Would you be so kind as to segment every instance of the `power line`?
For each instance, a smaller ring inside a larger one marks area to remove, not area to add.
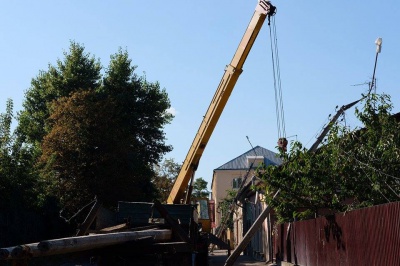
[[[392,178],[400,181],[400,178],[389,174],[387,174],[380,170],[368,164],[361,161],[353,156],[349,154],[345,151],[343,151],[344,153],[356,161],[360,164],[369,168],[374,171],[379,173],[385,176],[390,177]],[[369,157],[372,159],[376,160],[376,159]]]

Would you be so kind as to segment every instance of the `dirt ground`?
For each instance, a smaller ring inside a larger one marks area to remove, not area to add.
[[[225,262],[228,257],[227,252],[226,250],[214,250],[213,254],[209,254],[209,265],[212,266],[222,266],[226,263]],[[275,265],[273,264],[267,263],[264,261],[258,261],[248,256],[242,255],[240,255],[236,262],[235,261],[234,266],[240,266],[247,265],[260,266]]]

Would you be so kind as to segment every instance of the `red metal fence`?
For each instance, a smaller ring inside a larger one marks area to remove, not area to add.
[[[297,265],[306,266],[312,266],[321,265],[325,266],[336,265],[400,265],[400,202],[391,203],[334,215],[310,220],[279,225],[276,233],[274,237],[274,252],[277,259],[283,261],[290,262]]]

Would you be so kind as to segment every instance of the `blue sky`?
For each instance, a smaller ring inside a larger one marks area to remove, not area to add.
[[[257,4],[256,0],[153,1],[134,0],[128,1],[4,1],[0,10],[0,112],[4,112],[6,99],[11,98],[14,102],[16,111],[21,110],[25,91],[29,88],[31,79],[63,55],[71,40],[81,43],[106,67],[111,56],[121,47],[128,50],[139,75],[145,73],[149,81],[158,81],[168,94],[177,117],[165,129],[167,142],[175,148],[165,158],[174,158],[178,163],[183,161],[224,71],[225,65],[229,64]],[[299,140],[309,148],[330,114],[334,114],[335,107],[354,101],[367,91],[368,85],[352,86],[369,82],[372,76],[375,54],[375,41],[379,36],[383,38],[382,52],[379,56],[377,71],[377,92],[391,94],[395,112],[400,112],[399,90],[400,56],[400,2],[394,0],[376,1],[365,0],[341,1],[272,1],[277,8],[276,18],[286,130],[289,140]],[[254,146],[258,145],[274,151],[278,137],[277,133],[271,57],[268,25],[265,23],[244,66],[244,70],[230,98],[201,159],[196,177],[202,177],[211,184],[212,170],[251,149],[247,135]],[[346,113],[346,121],[351,126],[357,125],[353,117],[354,108]]]

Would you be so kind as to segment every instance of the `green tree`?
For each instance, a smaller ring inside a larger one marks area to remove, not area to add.
[[[101,82],[100,76],[101,67],[100,62],[88,53],[85,53],[84,46],[72,41],[68,52],[64,52],[64,60],[57,60],[56,66],[50,65],[47,71],[40,71],[39,75],[31,81],[31,86],[25,94],[25,99],[23,105],[23,109],[20,113],[18,118],[19,122],[18,129],[19,137],[25,142],[33,146],[33,148],[39,148],[41,142],[50,129],[46,121],[50,116],[51,112],[50,108],[53,101],[61,97],[69,96],[71,93],[82,90],[97,90]]]
[[[42,149],[42,142],[44,138],[51,130],[48,120],[52,112],[51,107],[54,101],[61,97],[65,97],[76,91],[85,90],[93,90],[97,89],[101,83],[100,74],[101,67],[99,61],[89,54],[84,52],[84,46],[74,42],[70,43],[69,52],[64,52],[64,60],[58,60],[55,66],[49,65],[48,70],[39,72],[38,76],[32,79],[31,86],[25,94],[25,99],[23,103],[23,109],[18,115],[18,125],[16,131],[16,138],[15,143],[19,150],[20,161],[18,161],[18,166],[24,167],[24,171],[29,174],[30,179],[41,181],[39,177],[38,159],[41,155]],[[42,191],[42,182],[38,182],[40,191],[35,192],[40,204],[44,204],[48,195]]]
[[[209,194],[209,192],[207,189],[208,182],[206,181],[201,177],[197,178],[196,177],[194,184],[193,182],[193,187],[192,198],[208,198]]]
[[[4,208],[10,203],[11,199],[12,174],[12,167],[11,146],[11,128],[13,104],[11,100],[8,100],[6,104],[6,113],[0,114],[0,177],[0,208]]]
[[[129,156],[135,156],[140,154],[140,161],[148,168],[161,160],[162,155],[172,150],[171,146],[165,144],[165,134],[162,128],[173,120],[173,115],[165,111],[171,106],[165,89],[161,89],[158,82],[152,83],[147,81],[145,76],[138,77],[134,72],[135,68],[130,60],[126,51],[119,50],[119,52],[111,56],[111,61],[105,77],[102,92],[106,94],[109,99],[115,103],[114,125],[125,134],[125,139],[129,141]]]
[[[267,167],[258,172],[265,182],[267,203],[273,207],[281,221],[290,221],[294,219],[303,219],[317,215],[323,211],[337,212],[399,200],[400,184],[398,175],[400,167],[400,137],[398,133],[400,129],[400,124],[391,114],[392,106],[389,95],[371,95],[365,98],[363,109],[356,109],[356,115],[363,124],[363,129],[351,130],[347,127],[339,123],[334,124],[323,146],[319,148],[317,152],[311,153],[298,142],[292,143],[290,153],[283,154],[285,163],[279,167]],[[280,188],[280,195],[273,200],[272,195]]]
[[[178,163],[176,163],[174,159],[170,158],[165,160],[159,164],[154,165],[155,176],[154,176],[152,181],[155,186],[158,190],[157,199],[161,202],[166,202],[169,195],[171,191],[173,185],[178,175],[182,165]]]
[[[234,226],[233,219],[233,215],[237,208],[235,205],[235,199],[237,195],[237,190],[228,190],[226,191],[227,193],[225,198],[224,198],[219,202],[218,203],[217,210],[221,215],[221,225],[224,229],[228,228],[232,231]],[[217,229],[217,231],[219,230],[221,229]]]
[[[24,206],[29,208],[35,205],[36,201],[36,179],[29,170],[32,169],[32,160],[30,154],[16,139],[15,135],[12,131],[13,111],[13,100],[8,100],[6,104],[6,112],[0,115],[0,209],[14,208]]]
[[[131,65],[127,52],[121,50],[111,57],[111,61],[103,80],[103,85],[96,90],[78,90],[56,100],[51,106],[51,114],[46,123],[50,129],[42,144],[43,153],[40,161],[43,168],[42,172],[52,192],[58,195],[63,205],[71,209],[75,209],[97,196],[103,202],[113,206],[119,200],[132,201],[147,201],[155,197],[156,191],[151,179],[155,174],[152,166],[160,161],[163,155],[172,148],[165,144],[165,135],[162,130],[165,124],[171,122],[172,116],[166,112],[170,105],[166,92],[156,83],[149,83],[145,77],[139,77],[134,73],[135,67]]]

